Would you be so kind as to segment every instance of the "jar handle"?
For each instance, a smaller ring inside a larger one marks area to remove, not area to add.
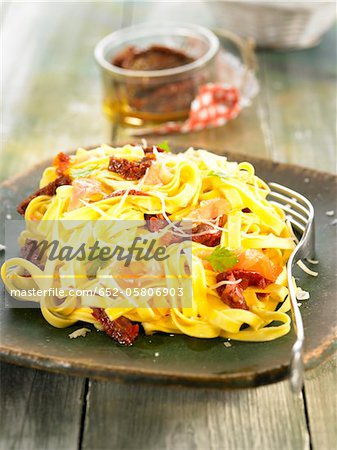
[[[243,38],[231,31],[219,28],[212,28],[212,30],[217,36],[221,38],[225,38],[232,42],[239,49],[242,60],[247,70],[252,70],[250,71],[256,72],[258,68],[258,65],[255,52],[255,47],[256,47],[254,39],[249,37],[247,38]]]

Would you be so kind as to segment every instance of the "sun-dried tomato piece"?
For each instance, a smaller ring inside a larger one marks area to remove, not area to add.
[[[256,294],[259,300],[264,300],[271,294],[267,293],[258,293]]]
[[[60,175],[66,174],[70,164],[70,155],[60,152],[55,158],[52,165],[56,167],[56,172],[59,176]]]
[[[232,308],[248,310],[249,309],[244,298],[243,293],[243,289],[238,282],[238,284],[228,284],[217,287],[217,294],[221,297],[222,301]],[[217,275],[216,279],[217,283],[224,281],[236,281],[236,279],[232,272],[224,272]]]
[[[148,147],[143,147],[143,150],[146,155],[153,153],[154,153],[154,146],[146,146]],[[155,146],[158,152],[161,153],[165,152],[165,150],[158,146]]]
[[[214,247],[220,244],[221,237],[222,231],[215,228],[209,224],[200,223],[192,229],[192,241],[202,244],[209,247]],[[218,227],[223,227],[226,220],[226,216],[224,215],[220,217]],[[209,233],[206,232],[209,231]]]
[[[147,169],[151,166],[152,160],[155,155],[152,157],[147,156],[138,161],[130,161],[126,159],[120,158],[110,157],[109,163],[108,170],[114,172],[118,174],[123,178],[130,181],[137,180],[141,179],[145,174]]]
[[[128,191],[128,195],[133,196],[149,196],[149,194],[148,193],[132,189],[129,191]],[[113,193],[106,196],[105,199],[110,198],[121,196],[123,196],[127,191],[128,190],[120,190],[113,192]]]
[[[144,218],[146,221],[147,228],[152,232],[156,232],[161,230],[166,227],[168,223],[162,214],[144,214]]]
[[[240,269],[235,269],[231,271],[236,279],[240,279],[242,280],[240,284],[243,289],[245,289],[250,286],[254,286],[259,288],[261,289],[265,289],[270,283],[271,285],[271,281],[262,276],[261,274],[255,271],[244,270]]]
[[[34,193],[20,203],[17,208],[17,212],[22,215],[24,215],[27,208],[30,202],[35,198],[42,195],[52,196],[55,195],[57,188],[64,185],[71,185],[72,181],[70,177],[66,175],[61,175],[53,181],[48,184],[42,188],[39,189]]]
[[[168,224],[167,220],[166,220],[162,214],[144,214],[144,218],[146,221],[147,228],[152,232],[156,232],[160,231],[165,228]],[[166,233],[161,236],[160,241],[162,245],[166,246],[170,245],[174,243],[179,243],[183,241],[184,237],[178,235],[178,234],[174,233],[172,229],[169,229]]]
[[[31,262],[35,265],[42,270],[44,270],[45,265],[42,263],[41,259],[43,255],[41,248],[37,248],[38,242],[37,240],[27,238],[23,247],[21,247],[20,252],[20,256],[24,259]],[[25,277],[29,277],[31,276],[27,270],[23,270],[25,271],[20,275]]]
[[[207,224],[203,224],[202,223],[194,227],[192,231],[192,241],[195,242],[202,244],[209,247],[214,247],[220,244],[221,236],[221,231],[214,228],[211,225]],[[204,234],[198,235],[200,234],[198,233],[206,233]],[[209,231],[209,233],[205,232]]]
[[[138,48],[134,46],[129,46],[125,48],[114,57],[111,64],[127,69],[136,70],[159,70],[172,68],[187,64],[193,61],[194,59],[179,49],[156,44],[146,48]]]
[[[122,345],[129,346],[133,344],[137,337],[139,333],[139,324],[133,324],[130,320],[123,316],[119,317],[119,318],[111,321],[103,308],[93,308],[92,314],[94,318],[98,320],[101,324],[105,333],[116,341]]]
[[[234,284],[226,284],[218,287],[217,292],[221,299],[232,308],[248,309],[248,308],[243,295],[243,291],[250,286],[254,286],[264,290],[271,282],[257,272],[253,271],[235,269],[225,272],[219,273],[216,278],[217,283],[224,281],[235,281],[241,279],[240,283]],[[263,294],[261,298],[264,298]]]
[[[174,233],[172,230],[168,230],[160,239],[160,243],[165,246],[171,245],[171,244],[183,242],[186,238]]]

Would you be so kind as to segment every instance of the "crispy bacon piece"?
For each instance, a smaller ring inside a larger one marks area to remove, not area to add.
[[[129,346],[133,344],[137,337],[139,333],[139,324],[134,324],[128,319],[122,316],[115,320],[111,321],[103,308],[93,308],[92,314],[94,318],[100,322],[103,327],[104,332],[109,336],[122,345]]]
[[[17,212],[22,215],[24,215],[27,208],[30,202],[35,198],[41,195],[46,195],[51,196],[55,195],[57,188],[64,185],[71,185],[72,181],[70,177],[66,175],[61,175],[53,181],[48,184],[42,188],[39,189],[34,193],[20,203],[17,208]]]
[[[126,159],[120,158],[110,157],[109,163],[108,170],[114,172],[118,174],[123,178],[132,181],[141,179],[145,175],[146,171],[151,165],[155,155],[150,153],[139,161],[130,161]]]
[[[265,289],[271,282],[257,272],[237,269],[238,270],[232,270],[225,272],[219,273],[216,278],[217,283],[224,281],[235,281],[241,279],[241,283],[224,285],[217,287],[217,292],[223,302],[229,305],[230,307],[235,308],[249,310],[243,295],[243,291],[250,286],[255,286],[261,289]]]
[[[60,152],[55,158],[52,165],[56,167],[56,173],[59,175],[67,174],[66,173],[70,164],[70,155]]]

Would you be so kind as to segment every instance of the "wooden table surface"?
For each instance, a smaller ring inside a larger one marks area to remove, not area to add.
[[[305,388],[299,397],[294,396],[285,382],[259,388],[229,392],[120,384],[66,376],[1,364],[0,449],[179,449],[332,449],[337,441],[336,422],[337,399],[336,390],[337,373],[334,359],[305,374]],[[163,18],[182,19],[211,26],[222,24],[213,14],[211,6],[205,7],[202,3],[192,4],[132,2],[26,3],[3,3],[2,14],[3,98],[1,179],[5,178],[44,158],[54,155],[57,151],[110,141],[112,127],[101,114],[99,74],[92,55],[94,45],[105,34],[129,24],[151,20],[159,23]],[[186,145],[193,143],[201,147],[226,149],[298,164],[321,170],[334,172],[336,167],[336,27],[324,37],[319,47],[299,52],[277,52],[259,51],[258,56],[261,92],[251,108],[245,110],[239,118],[225,127],[184,136],[170,136],[170,142]],[[129,139],[125,130],[115,128],[114,138],[119,141]]]

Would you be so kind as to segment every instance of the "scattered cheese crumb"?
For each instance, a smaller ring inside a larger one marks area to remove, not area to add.
[[[296,298],[301,301],[306,300],[310,298],[310,296],[309,292],[306,291],[301,289],[300,287],[297,287],[296,292]]]
[[[6,219],[11,220],[9,219],[13,219],[12,218],[11,214],[6,214]]]
[[[91,332],[91,330],[87,328],[81,328],[76,330],[70,334],[69,333],[69,338],[72,339],[79,337],[85,337],[88,332]]]
[[[154,355],[156,357],[158,357],[159,356],[159,352],[155,352]]]
[[[169,334],[169,336],[174,337],[176,335],[172,334]]]
[[[306,177],[305,179],[304,177],[304,182],[307,183],[311,182],[310,181],[310,178]]]
[[[224,344],[225,347],[228,348],[232,346],[230,342],[225,341]]]
[[[333,226],[337,224],[337,219],[334,219],[331,223],[330,221],[330,225],[334,225]]]
[[[298,303],[300,302],[297,303],[298,307],[301,307],[302,305],[302,303]]]
[[[315,265],[319,264],[319,261],[318,260],[314,260],[307,258],[305,259],[311,264]]]
[[[146,147],[148,146],[147,141],[145,138],[142,138],[141,140],[143,147],[147,148]]]
[[[315,272],[310,269],[304,264],[302,260],[298,260],[300,261],[297,261],[297,265],[306,273],[309,275],[314,276],[314,277],[318,276],[318,272]]]
[[[334,210],[329,210],[328,212],[327,210],[325,214],[330,217],[334,216],[335,213]]]
[[[2,251],[6,249],[6,246],[2,244],[0,244],[0,251]]]

